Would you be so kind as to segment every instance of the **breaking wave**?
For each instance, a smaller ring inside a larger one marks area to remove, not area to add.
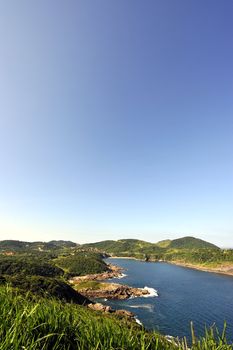
[[[136,317],[135,318],[136,323],[142,326],[143,325],[141,321]]]
[[[158,297],[158,291],[156,289],[145,286],[143,289],[143,290],[147,290],[149,294],[144,295],[142,296],[146,298],[149,297]]]
[[[115,278],[120,279],[125,278],[127,275],[123,273],[117,277]]]

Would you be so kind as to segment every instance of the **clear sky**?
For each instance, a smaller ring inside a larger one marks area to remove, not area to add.
[[[155,242],[162,239],[193,235],[223,246],[233,246],[233,34],[233,0],[102,0],[98,1],[82,0],[9,0],[0,2],[0,239],[42,240],[69,239],[80,243],[107,239],[136,238]]]

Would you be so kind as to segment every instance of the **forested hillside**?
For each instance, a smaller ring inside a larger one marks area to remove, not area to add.
[[[216,266],[220,264],[227,264],[233,262],[233,249],[221,249],[215,245],[206,241],[192,237],[184,237],[178,239],[161,241],[157,243],[151,243],[139,240],[128,239],[115,241],[105,241],[83,245],[83,247],[106,253],[112,256],[127,257],[132,257],[145,260],[153,261],[157,261],[161,260],[166,261],[187,263],[210,266]]]

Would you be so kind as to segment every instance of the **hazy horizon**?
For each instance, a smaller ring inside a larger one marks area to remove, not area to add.
[[[0,69],[1,78],[0,85],[0,239],[37,240],[68,239],[79,243],[99,241],[108,239],[135,238],[152,242],[170,238],[194,236],[223,247],[233,247],[233,164],[232,160],[233,140],[233,46],[233,1],[169,0],[131,0],[112,2],[105,0],[98,2],[87,0],[65,2],[57,0],[35,2],[13,0],[0,3],[0,38],[1,42]]]

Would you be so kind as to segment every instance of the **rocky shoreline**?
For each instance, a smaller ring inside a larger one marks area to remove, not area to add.
[[[175,265],[184,267],[198,270],[206,272],[221,274],[227,275],[229,276],[233,276],[233,265],[224,265],[217,267],[207,267],[199,265],[189,264],[191,263],[186,263],[178,261],[164,261]]]
[[[134,297],[138,297],[149,296],[149,292],[147,289],[143,288],[137,288],[119,284],[115,283],[99,283],[97,287],[98,288],[83,287],[85,288],[78,288],[79,293],[80,293],[88,298],[99,298],[114,299],[123,300]]]
[[[136,322],[134,313],[131,312],[126,310],[116,310],[111,308],[110,306],[104,305],[100,303],[92,303],[88,305],[89,308],[93,310],[102,312],[107,313],[112,313],[116,315],[121,317],[125,317],[131,321],[135,321]]]
[[[109,270],[102,273],[94,274],[90,274],[82,276],[76,276],[71,279],[70,280],[69,282],[73,284],[76,284],[81,282],[92,281],[101,281],[110,279],[115,278],[119,278],[123,277],[123,272],[122,272],[124,269],[120,267],[110,264],[109,265]]]
[[[207,266],[191,264],[192,263],[187,263],[180,261],[179,261],[157,260],[148,258],[147,262],[162,262],[184,267],[198,270],[206,272],[228,275],[229,276],[233,276],[233,264],[225,265],[220,265],[216,267]],[[144,259],[140,259],[133,257],[123,257],[111,256],[111,258],[120,259],[131,259],[141,261],[145,261]]]
[[[134,297],[143,297],[150,296],[151,294],[150,288],[137,288],[124,285],[116,283],[107,282],[105,281],[114,278],[120,278],[124,277],[123,271],[124,269],[115,265],[109,264],[109,271],[97,274],[93,274],[82,276],[76,276],[69,280],[69,281],[78,292],[84,296],[93,300],[94,301],[90,303],[86,306],[93,310],[106,313],[112,313],[122,318],[125,318],[136,323],[140,323],[135,317],[134,313],[126,310],[116,310],[107,305],[105,305],[99,302],[95,302],[95,299],[116,299],[123,300]]]
[[[74,288],[78,290],[81,294],[89,298],[96,298],[117,299],[122,300],[127,299],[131,297],[136,297],[149,296],[150,292],[147,288],[139,288],[131,287],[127,285],[117,284],[119,283],[101,282],[97,283],[99,281],[105,281],[114,278],[120,278],[124,276],[122,272],[124,270],[117,266],[109,264],[109,271],[104,272],[104,273],[73,277],[69,282],[74,285]],[[87,283],[89,282],[96,282],[96,283]]]

